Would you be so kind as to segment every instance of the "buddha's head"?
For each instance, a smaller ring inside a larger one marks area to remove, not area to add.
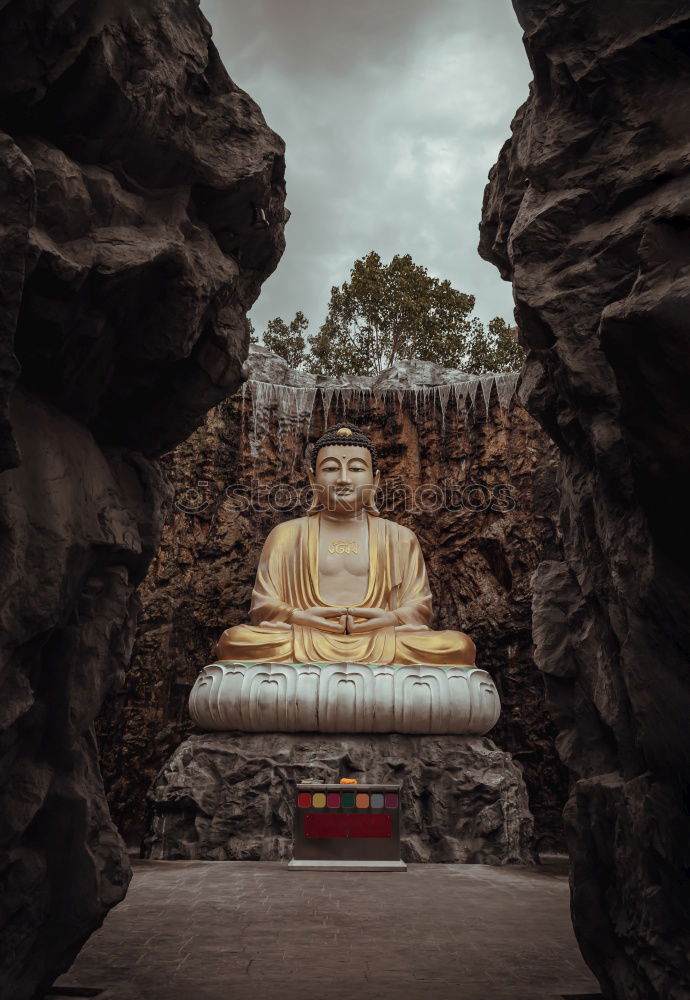
[[[363,509],[373,514],[379,513],[375,505],[374,496],[380,480],[377,453],[372,441],[357,427],[346,422],[331,426],[307,451],[307,473],[315,497],[308,513],[312,514],[324,509],[339,516],[357,516]]]

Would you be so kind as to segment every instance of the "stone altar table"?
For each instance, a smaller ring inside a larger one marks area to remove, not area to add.
[[[307,782],[295,786],[293,856],[287,868],[296,871],[373,871],[404,872],[408,867],[400,858],[400,829],[401,825],[400,784],[335,784]]]

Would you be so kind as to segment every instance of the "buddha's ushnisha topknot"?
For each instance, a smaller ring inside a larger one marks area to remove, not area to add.
[[[353,424],[345,422],[330,426],[322,436],[314,443],[309,445],[306,450],[306,461],[310,469],[314,472],[319,451],[323,448],[335,445],[339,446],[362,447],[367,449],[371,455],[373,473],[377,472],[378,464],[378,458],[376,449],[372,441],[366,434]]]

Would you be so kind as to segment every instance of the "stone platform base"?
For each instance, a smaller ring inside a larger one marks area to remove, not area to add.
[[[348,736],[302,733],[209,733],[190,737],[177,749],[156,780],[149,795],[153,810],[151,834],[145,839],[145,855],[156,860],[289,860],[292,856],[292,804],[294,783],[304,781],[338,782],[342,776],[377,783],[402,782],[402,858],[407,862],[461,862],[498,865],[529,862],[533,823],[520,767],[488,738],[451,735],[359,734]]]

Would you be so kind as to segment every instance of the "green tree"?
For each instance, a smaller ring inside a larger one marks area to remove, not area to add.
[[[308,338],[311,350],[309,360],[310,370],[337,375],[375,375],[392,366],[400,358],[416,358],[435,362],[447,367],[461,367],[471,340],[482,326],[471,314],[475,303],[475,298],[452,287],[449,281],[430,277],[423,266],[416,265],[409,254],[396,256],[386,265],[374,250],[353,265],[349,281],[332,288],[327,317],[316,335]]]
[[[499,316],[491,320],[487,330],[472,313],[475,297],[454,289],[449,282],[430,277],[425,268],[415,264],[410,255],[396,256],[386,266],[374,251],[353,264],[349,281],[332,288],[328,314],[317,334],[305,339],[309,321],[300,310],[288,325],[280,316],[269,321],[263,336],[265,346],[286,360],[291,368],[306,368],[314,373],[329,375],[374,375],[392,366],[401,358],[415,358],[477,374],[520,369],[525,354],[517,342],[517,330]],[[250,322],[250,342],[258,344],[258,339]]]
[[[264,345],[276,354],[285,359],[291,368],[299,368],[304,364],[306,357],[306,343],[304,335],[308,327],[308,321],[302,312],[298,311],[292,321],[288,324],[280,317],[276,317],[269,322],[263,336]]]
[[[466,360],[460,367],[473,374],[494,373],[519,370],[526,354],[517,341],[517,327],[510,327],[501,317],[496,317],[489,322],[488,331],[482,327],[474,332],[469,342]]]

